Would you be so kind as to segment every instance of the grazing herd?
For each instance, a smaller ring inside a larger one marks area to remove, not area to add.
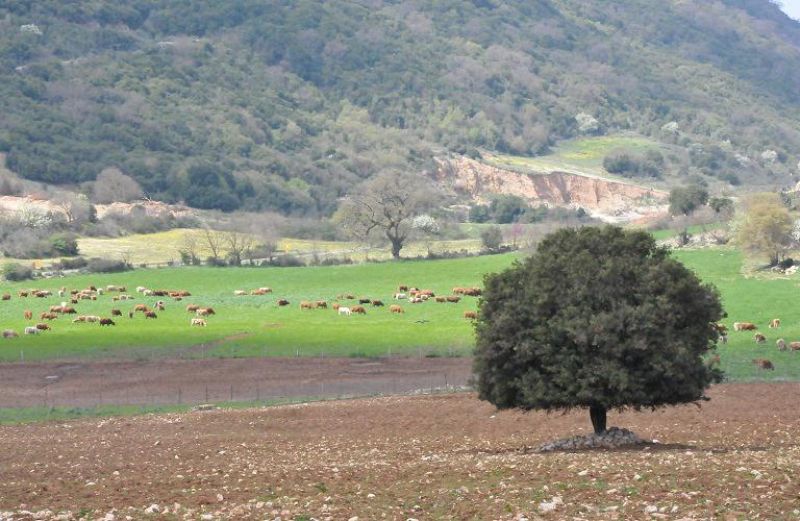
[[[64,286],[57,291],[58,298],[69,299],[61,301],[59,305],[52,305],[38,314],[40,322],[23,328],[23,335],[36,335],[53,328],[43,321],[51,322],[65,316],[74,316],[71,321],[74,324],[95,323],[102,327],[110,327],[118,325],[112,317],[123,317],[123,311],[117,307],[109,309],[110,317],[106,316],[79,314],[76,308],[83,301],[98,301],[108,294],[115,293],[110,298],[111,302],[123,302],[135,300],[137,297],[126,293],[127,289],[123,286],[108,285],[104,288],[90,286],[84,289],[75,289],[69,290]],[[147,321],[159,318],[157,312],[165,311],[167,306],[165,300],[158,300],[151,307],[142,303],[135,304],[127,313],[128,319],[134,319],[137,314],[141,314]],[[192,294],[185,290],[153,290],[140,286],[135,289],[142,297],[168,297],[177,302]],[[207,326],[207,317],[216,313],[212,308],[191,304],[186,307],[186,311],[196,316],[189,320],[190,326]],[[18,291],[17,296],[21,299],[55,297],[53,291],[32,289]],[[2,333],[3,338],[9,339],[19,337],[19,333],[12,329],[5,329]],[[33,321],[34,311],[25,308],[23,315],[24,321]],[[10,301],[13,296],[9,293],[4,293],[0,298],[4,301]],[[256,294],[264,294],[270,291],[269,288],[260,288]]]
[[[102,327],[113,327],[126,315],[129,321],[140,315],[146,321],[157,320],[160,313],[165,311],[167,307],[165,300],[158,300],[154,303],[131,302],[132,306],[126,311],[120,308],[120,303],[139,299],[162,297],[180,301],[192,294],[185,290],[155,290],[140,286],[135,289],[138,295],[128,294],[125,286],[108,285],[102,288],[94,286],[83,289],[68,290],[65,286],[55,292],[38,289],[20,290],[17,295],[20,299],[40,298],[44,299],[49,297],[63,299],[59,305],[49,305],[39,313],[27,308],[23,313],[25,321],[32,322],[35,314],[41,321],[26,327],[21,332],[26,335],[37,335],[52,329],[48,324],[70,315],[72,325],[97,324]],[[479,297],[482,289],[475,287],[454,287],[451,295],[438,296],[431,290],[400,285],[392,298],[397,302],[386,307],[383,300],[370,297],[357,297],[350,293],[339,294],[334,301],[318,300],[304,300],[299,303],[300,311],[324,310],[331,309],[340,316],[368,315],[368,308],[378,309],[387,308],[390,314],[402,315],[406,312],[400,302],[418,305],[428,302],[447,303],[458,303],[465,297]],[[192,315],[189,321],[189,327],[208,327],[209,317],[216,315],[214,308],[191,303],[185,306],[186,312]],[[78,313],[82,301],[100,301],[107,298],[113,305],[106,316]],[[274,293],[271,287],[260,287],[249,291],[238,289],[233,292],[234,296],[261,296]],[[11,328],[2,332],[3,337],[9,339],[19,337],[19,333]],[[279,307],[291,306],[290,300],[278,297],[274,303]],[[478,319],[477,311],[465,311],[463,317],[471,320]],[[13,295],[5,292],[0,298],[4,301],[10,301]]]
[[[749,322],[733,322],[733,330],[736,332],[754,332],[753,337],[753,341],[758,345],[765,345],[768,341],[766,335],[758,331],[758,327],[755,323]],[[779,351],[800,351],[800,341],[794,341],[788,342],[783,338],[776,339],[776,346]],[[719,336],[720,343],[727,344],[728,338],[728,331],[726,325],[719,323],[711,324]],[[767,370],[775,370],[773,362],[768,359],[762,358],[757,358],[752,360],[753,364],[760,369]],[[781,326],[781,319],[775,318],[768,323],[768,329],[779,329]]]

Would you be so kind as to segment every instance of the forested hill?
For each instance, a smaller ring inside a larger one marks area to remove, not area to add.
[[[113,166],[136,178],[149,196],[203,207],[268,209],[297,214],[328,214],[346,189],[383,169],[430,170],[435,155],[450,152],[476,155],[485,150],[520,155],[540,155],[560,140],[595,134],[634,133],[674,145],[664,167],[713,182],[785,185],[800,156],[800,26],[766,0],[329,0],[5,0],[0,3],[0,152],[6,152],[8,167],[21,176],[50,183],[90,182],[102,169]]]

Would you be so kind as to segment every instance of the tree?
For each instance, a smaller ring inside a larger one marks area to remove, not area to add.
[[[488,275],[476,329],[477,339],[475,365],[479,397],[501,408],[564,410],[588,406],[594,430],[599,433],[605,432],[608,409],[651,408],[703,400],[706,387],[722,378],[721,370],[703,362],[703,356],[713,350],[718,337],[711,324],[724,316],[716,288],[701,284],[697,277],[657,245],[649,233],[609,226],[558,230],[543,239],[534,255],[499,274]]]
[[[92,187],[93,198],[95,202],[105,204],[116,202],[129,202],[142,198],[144,194],[138,183],[132,178],[126,175],[117,168],[105,168],[97,177]]]
[[[793,220],[788,210],[782,203],[779,195],[772,193],[753,194],[743,202],[743,210],[735,224],[737,244],[746,252],[754,256],[769,256],[770,267],[776,265],[792,242]]]
[[[502,243],[503,238],[502,229],[498,226],[489,226],[481,231],[480,235],[482,244],[488,251],[495,251],[499,249]]]
[[[687,186],[674,188],[670,191],[669,200],[669,210],[672,215],[688,215],[698,208],[705,205],[708,201],[709,194],[706,188],[698,184],[692,184]]]
[[[431,206],[434,200],[434,190],[429,181],[421,176],[385,171],[363,185],[352,194],[343,200],[335,216],[335,221],[339,222],[352,236],[365,240],[375,232],[381,233],[389,240],[393,257],[397,259],[412,229],[412,220]]]

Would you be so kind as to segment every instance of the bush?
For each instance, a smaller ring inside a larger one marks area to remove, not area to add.
[[[88,260],[86,267],[90,272],[99,273],[116,273],[130,270],[131,268],[128,264],[121,260],[117,260],[97,258],[92,258]]]
[[[664,163],[664,158],[658,151],[652,150],[648,151],[643,155],[624,150],[613,151],[608,155],[604,157],[603,163],[603,167],[610,173],[621,175],[628,177],[647,177],[660,178]]]
[[[276,257],[270,261],[266,261],[262,262],[261,266],[288,267],[301,267],[306,265],[304,261],[298,257],[290,254],[289,254]]]
[[[778,262],[778,267],[785,270],[793,266],[794,266],[795,263],[793,259],[789,257],[788,257]]]
[[[2,271],[4,278],[8,281],[19,281],[31,279],[33,278],[33,270],[29,267],[16,263],[8,263],[3,266]]]
[[[88,265],[88,261],[83,257],[77,257],[73,258],[63,258],[58,262],[54,263],[53,268],[60,270],[65,270],[80,269],[85,267]]]
[[[500,248],[503,238],[502,230],[497,226],[491,226],[481,231],[480,235],[481,241],[484,248],[490,251],[495,251]]]
[[[53,252],[59,255],[78,255],[78,250],[77,235],[66,233],[64,234],[56,234],[50,237],[50,244],[51,242]]]

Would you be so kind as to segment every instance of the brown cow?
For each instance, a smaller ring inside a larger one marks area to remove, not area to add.
[[[460,301],[461,297],[457,296],[446,296],[447,302],[453,303],[457,303]]]
[[[44,312],[40,314],[40,319],[43,320],[54,320],[58,318],[58,314],[50,312]]]
[[[398,305],[390,305],[389,309],[391,313],[401,314],[405,313],[402,307]]]
[[[51,306],[50,305],[49,310],[51,313],[61,313],[64,311],[63,310],[62,306]]]
[[[435,301],[439,303],[446,303],[447,301],[447,299],[445,297],[441,296],[437,296],[436,298],[435,296]]]
[[[11,300],[11,294],[7,293],[4,293],[2,296],[2,300],[4,301],[8,301]]]
[[[316,308],[316,304],[312,302],[306,301],[301,301],[300,305],[300,309],[302,310],[307,309],[311,310]]]
[[[398,292],[406,292],[409,290],[409,286],[407,285],[399,285],[398,288]]]
[[[355,314],[361,314],[365,315],[366,314],[366,310],[363,306],[359,305],[357,305],[351,307],[351,312]]]
[[[62,307],[62,313],[65,314],[76,314],[77,312],[75,308],[70,306],[65,306],[67,307]]]
[[[215,312],[213,308],[207,307],[209,308],[200,308],[196,311],[196,315],[201,317],[204,316],[215,315]]]
[[[341,306],[341,304],[339,303],[333,303],[332,305],[332,309],[336,311],[338,311]]]
[[[27,291],[23,291],[22,290],[18,291],[18,296],[22,298],[28,297],[29,293]]]
[[[108,318],[101,318],[99,322],[100,326],[113,326],[117,325],[115,323],[112,319]]]
[[[280,299],[277,301],[277,305],[283,307],[283,306],[287,306],[291,303],[288,300],[284,299]]]
[[[200,306],[195,304],[190,304],[186,306],[186,311],[190,313],[194,313],[198,310]]]
[[[787,345],[784,339],[780,338],[776,341],[776,345],[779,351],[786,351],[787,349]]]
[[[49,330],[51,329],[49,325],[44,323],[38,323],[35,325],[36,329],[44,331],[45,330]]]
[[[155,312],[151,311],[147,311],[144,315],[146,319],[156,319],[158,318]]]
[[[384,306],[384,303],[380,300],[373,300],[372,299],[371,304],[373,307],[380,307]]]
[[[774,318],[776,319],[772,319],[769,324],[769,328],[773,329],[780,328],[780,324],[781,322],[779,318]]]
[[[24,316],[25,320],[32,320],[32,311],[30,310],[24,310]]]
[[[473,311],[465,311],[463,314],[464,318],[469,319],[477,319],[478,317],[477,312]]]
[[[794,341],[792,342],[790,342],[789,346],[792,351],[800,351],[800,342]]]
[[[122,316],[122,311],[118,309],[111,309],[111,315],[114,316]]]
[[[762,359],[758,358],[760,359],[753,359],[752,362],[759,368],[765,370],[773,370],[775,369],[773,364],[770,360],[766,359]]]
[[[134,311],[137,312],[142,312],[146,313],[150,311],[148,307],[144,304],[138,304],[134,306]]]
[[[320,301],[316,301],[316,307],[322,309],[328,309],[327,302],[323,300],[318,300]]]
[[[3,331],[2,336],[7,339],[10,338],[16,338],[19,336],[17,332],[13,330],[7,329]]]
[[[765,335],[764,335],[760,333],[756,333],[754,336],[754,341],[758,344],[762,344],[766,343],[767,339],[766,339]]]
[[[753,331],[757,330],[757,326],[755,324],[747,322],[735,322],[733,325],[734,331]]]

